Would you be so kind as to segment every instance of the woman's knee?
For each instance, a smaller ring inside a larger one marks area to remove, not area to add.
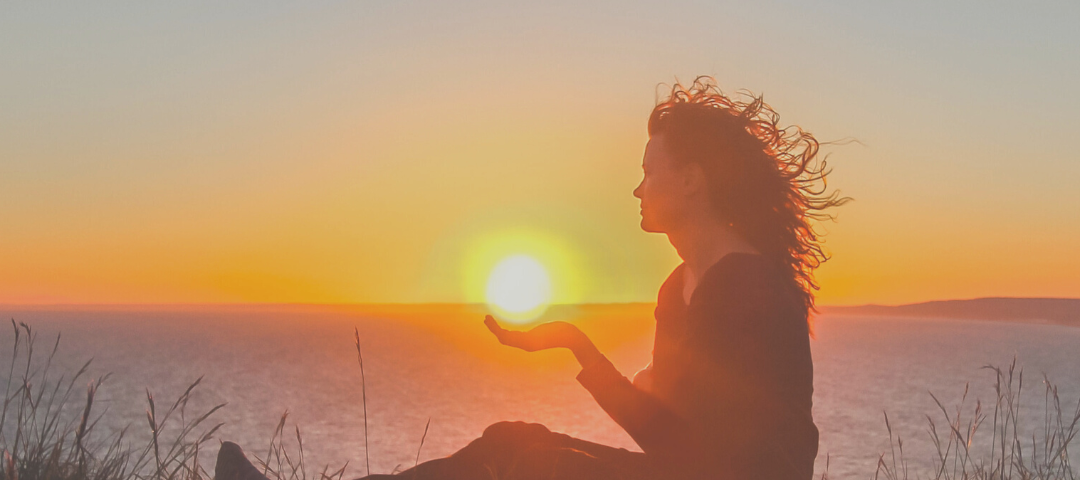
[[[548,428],[541,424],[518,421],[502,421],[493,424],[486,428],[482,436],[484,439],[504,444],[508,443],[517,444],[529,444],[539,442],[549,437],[552,433]]]

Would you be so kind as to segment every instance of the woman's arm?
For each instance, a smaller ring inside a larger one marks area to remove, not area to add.
[[[703,433],[697,426],[674,412],[652,395],[636,387],[614,367],[609,360],[601,355],[600,359],[585,368],[578,374],[577,379],[590,393],[605,412],[631,436],[644,452],[659,458],[672,465],[690,461],[698,461],[715,456],[715,452],[708,451]]]
[[[602,353],[598,349],[589,338],[582,333],[582,341],[570,348],[582,369],[591,367],[600,362],[606,359]]]
[[[484,322],[501,343],[528,351],[534,351],[552,348],[569,348],[582,367],[577,379],[589,392],[610,417],[625,430],[646,453],[665,460],[670,464],[688,461],[699,461],[706,454],[703,437],[695,426],[663,405],[656,398],[634,386],[598,349],[589,338],[574,325],[564,322],[551,322],[539,325],[528,331],[514,331],[503,329],[489,314]]]

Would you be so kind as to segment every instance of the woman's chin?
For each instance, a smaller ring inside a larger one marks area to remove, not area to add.
[[[639,225],[643,231],[651,233],[662,233],[662,231],[650,222],[644,219],[643,218]]]

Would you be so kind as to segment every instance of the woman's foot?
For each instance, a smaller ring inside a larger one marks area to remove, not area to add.
[[[266,476],[261,473],[245,456],[242,449],[236,444],[232,442],[223,442],[218,454],[214,474],[214,480],[269,480]]]

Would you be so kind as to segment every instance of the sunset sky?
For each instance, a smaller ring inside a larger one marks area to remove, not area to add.
[[[832,259],[818,270],[820,304],[899,303],[990,296],[1080,297],[1080,119],[1080,2],[1055,2],[589,2],[264,2],[0,3],[0,303],[482,302],[483,281],[500,257],[528,253],[549,269],[554,303],[655,301],[658,286],[680,261],[664,236],[641,232],[634,188],[640,180],[647,119],[661,84],[712,74],[724,90],[761,92],[786,124],[799,124],[822,140],[854,139],[859,142],[829,147],[830,185],[856,200],[837,210],[838,222],[821,224]]]

